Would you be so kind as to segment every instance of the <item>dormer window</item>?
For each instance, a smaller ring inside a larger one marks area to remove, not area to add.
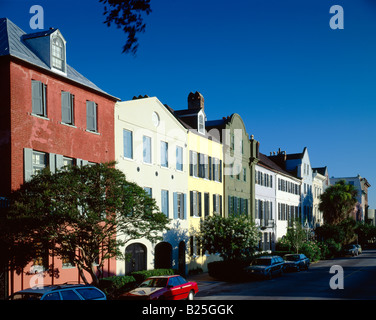
[[[198,117],[198,129],[199,133],[204,134],[205,134],[205,128],[204,115],[203,114],[199,114]]]
[[[62,39],[58,36],[54,36],[52,40],[52,67],[53,67],[63,72],[65,72],[65,52],[64,43]]]

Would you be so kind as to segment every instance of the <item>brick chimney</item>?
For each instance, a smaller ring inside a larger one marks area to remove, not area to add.
[[[188,96],[188,109],[195,109],[200,108],[204,110],[204,98],[200,93],[196,91],[195,93],[190,92],[190,93]]]

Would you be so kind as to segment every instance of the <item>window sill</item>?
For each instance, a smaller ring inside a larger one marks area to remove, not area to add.
[[[84,131],[97,135],[102,135],[98,132],[87,130]]]
[[[37,118],[44,119],[44,120],[48,120],[49,122],[50,119],[48,117],[32,113],[28,113],[28,114]]]
[[[70,124],[62,122],[60,122],[60,124],[73,128],[77,128],[74,124]]]

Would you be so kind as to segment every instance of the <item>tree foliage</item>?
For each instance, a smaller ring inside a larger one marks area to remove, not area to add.
[[[108,26],[115,24],[117,28],[121,28],[127,36],[127,41],[123,48],[123,53],[129,53],[136,54],[138,47],[138,41],[137,34],[144,32],[146,26],[143,20],[143,14],[149,15],[151,13],[150,0],[128,0],[124,1],[118,0],[100,0],[98,1],[104,4],[104,14],[106,18],[104,23]]]
[[[219,253],[224,260],[233,260],[248,256],[253,253],[260,239],[260,232],[254,224],[252,220],[246,216],[230,216],[225,218],[216,215],[205,218],[201,225],[199,237],[203,252],[207,251],[209,254]]]
[[[343,180],[339,180],[336,184],[331,186],[326,189],[324,193],[320,197],[319,210],[323,212],[324,224],[338,224],[348,218],[353,210],[357,202],[357,191],[353,185],[348,184]]]
[[[169,220],[164,214],[160,212],[154,200],[140,187],[134,183],[127,181],[123,173],[113,167],[114,163],[82,166],[70,166],[53,174],[47,168],[10,195],[10,207],[0,224],[0,238],[10,257],[10,267],[20,270],[39,255],[41,251],[67,259],[77,266],[84,281],[88,282],[84,275],[84,270],[90,274],[94,283],[98,283],[97,270],[101,270],[105,260],[115,257],[120,258],[125,258],[125,253],[120,250],[128,241],[145,237],[153,242],[161,239],[161,233],[166,230]]]
[[[303,229],[302,225],[299,220],[297,220],[293,222],[292,226],[287,228],[287,232],[285,238],[286,242],[289,243],[290,247],[297,253],[299,253],[300,248],[302,247],[304,243],[307,238],[307,234]]]

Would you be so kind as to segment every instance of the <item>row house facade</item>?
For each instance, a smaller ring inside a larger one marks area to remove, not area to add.
[[[255,195],[256,199],[255,217],[255,222],[260,228],[262,234],[259,247],[263,251],[274,250],[276,242],[286,234],[288,227],[292,221],[299,218],[300,206],[300,200],[301,180],[284,170],[262,153],[258,154],[259,161],[256,166]]]
[[[352,184],[357,191],[357,203],[353,211],[352,216],[356,221],[367,221],[369,213],[368,196],[368,189],[371,185],[366,178],[362,177],[358,174],[357,176],[353,177],[331,177],[329,182],[333,185],[341,180],[345,180],[347,184]],[[372,212],[371,215],[372,217]]]
[[[322,167],[318,168],[313,168],[313,188],[312,192],[313,200],[313,227],[317,227],[322,226],[324,222],[323,217],[323,213],[319,209],[320,197],[330,185],[330,181],[327,167]]]
[[[18,189],[22,184],[45,167],[49,167],[52,172],[68,164],[81,165],[113,161],[115,157],[114,144],[114,111],[115,103],[118,99],[105,92],[79,73],[67,63],[67,43],[59,29],[51,29],[47,31],[27,34],[7,18],[2,18],[0,22],[0,70],[1,76],[0,105],[0,167],[2,179],[0,186],[0,197],[5,198],[14,190]],[[14,270],[2,276],[4,280],[3,287],[7,294],[29,287],[35,272],[44,272],[43,284],[52,284],[56,281],[80,281],[78,270],[58,257],[39,258],[24,269],[19,276]],[[111,258],[102,271],[105,276],[115,273],[115,261]],[[60,270],[58,280],[48,272],[50,265]]]
[[[154,244],[145,239],[132,240],[122,249],[133,257],[128,261],[117,261],[117,274],[122,275],[134,271],[157,268],[174,268],[186,274],[186,266],[185,255],[188,244],[188,230],[189,226],[188,219],[189,208],[188,201],[188,176],[189,168],[187,164],[188,150],[188,139],[187,130],[177,118],[173,115],[168,107],[164,105],[155,97],[139,97],[130,101],[118,102],[115,108],[115,155],[117,168],[125,174],[127,179],[140,185],[156,202],[161,211],[172,221],[169,226],[170,230],[162,234],[163,241]]]

